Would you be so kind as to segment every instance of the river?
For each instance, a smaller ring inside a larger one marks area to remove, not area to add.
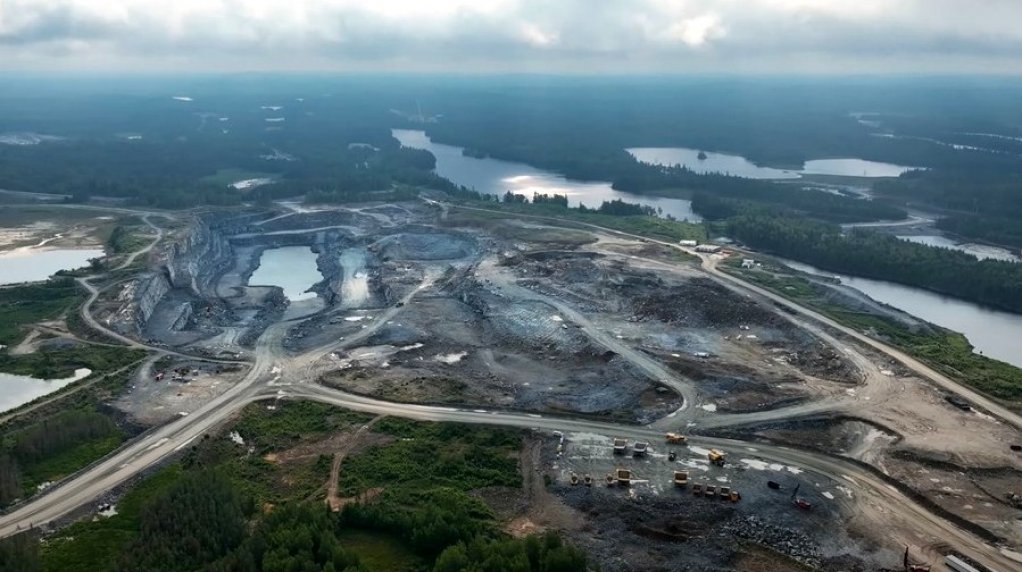
[[[859,291],[875,300],[942,327],[964,334],[979,353],[1022,368],[1022,354],[1019,343],[1022,338],[1022,315],[999,311],[920,289],[893,283],[833,273],[794,261],[777,259],[793,269],[820,276],[835,277],[843,284]]]
[[[429,150],[436,158],[436,173],[459,185],[487,194],[502,195],[508,191],[530,197],[536,193],[567,195],[571,207],[581,204],[595,208],[604,202],[616,199],[650,206],[662,210],[663,215],[670,215],[679,220],[700,221],[700,217],[691,210],[691,201],[632,194],[614,190],[609,182],[584,182],[567,179],[560,175],[524,164],[488,158],[476,158],[463,155],[461,147],[435,143],[421,130],[392,129],[392,134],[405,147]]]

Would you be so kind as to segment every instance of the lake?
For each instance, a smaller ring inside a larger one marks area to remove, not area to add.
[[[104,256],[104,251],[99,249],[62,249],[21,248],[0,253],[0,284],[10,284],[28,282],[43,281],[58,271],[75,269],[90,265],[88,260]]]
[[[250,286],[277,286],[283,289],[285,297],[292,301],[311,299],[317,296],[314,292],[306,292],[310,287],[324,278],[316,265],[317,255],[308,246],[295,246],[266,249],[261,255],[259,265],[248,281]]]
[[[421,130],[392,129],[392,134],[405,147],[429,150],[436,158],[436,173],[459,185],[487,194],[502,195],[508,191],[532,197],[535,193],[567,195],[570,206],[585,205],[589,207],[599,207],[602,202],[617,199],[661,209],[664,215],[670,215],[679,220],[700,221],[700,217],[691,211],[691,201],[631,194],[614,190],[609,182],[587,182],[571,180],[555,173],[535,168],[525,164],[487,158],[477,158],[464,156],[461,147],[435,143]]]
[[[947,248],[964,252],[972,255],[982,260],[987,259],[1015,262],[1021,262],[1022,258],[1003,248],[970,243],[959,243],[941,235],[907,235],[897,237],[903,240],[931,246]]]
[[[1019,341],[1022,337],[1022,315],[994,310],[917,288],[881,281],[833,273],[794,261],[777,259],[793,269],[820,276],[835,277],[843,284],[859,291],[871,298],[926,321],[965,335],[977,351],[988,357],[994,358],[1022,368],[1022,354],[1019,350]]]
[[[51,393],[86,377],[92,373],[88,368],[75,369],[75,375],[64,379],[48,380],[38,379],[26,376],[4,373],[0,373],[0,412],[8,411]]]
[[[879,177],[896,177],[914,168],[853,158],[822,159],[806,161],[802,169],[788,170],[759,166],[739,155],[705,152],[705,159],[699,160],[700,149],[669,147],[637,147],[626,150],[639,161],[644,163],[667,166],[682,165],[697,173],[724,173],[745,178],[762,179],[797,179],[804,175],[829,175],[874,178]]]

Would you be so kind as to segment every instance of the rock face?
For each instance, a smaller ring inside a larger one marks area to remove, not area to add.
[[[184,240],[172,244],[165,252],[164,268],[172,287],[188,289],[194,294],[200,297],[223,272],[230,268],[233,261],[233,251],[224,233],[233,223],[219,220],[214,216],[200,217],[193,225]]]
[[[137,335],[143,331],[159,305],[172,290],[184,290],[202,300],[213,296],[212,287],[216,280],[233,264],[234,254],[226,235],[238,224],[237,219],[224,219],[215,215],[206,215],[195,219],[184,238],[165,247],[156,257],[158,261],[154,269],[141,275],[124,290],[119,301],[121,305],[114,314],[111,326],[121,333]],[[183,328],[191,318],[191,306],[186,304],[178,307],[173,321],[174,327]]]
[[[133,305],[136,309],[133,313],[133,325],[136,332],[141,331],[151,316],[157,305],[171,288],[170,283],[163,272],[151,272],[138,279],[135,286]]]

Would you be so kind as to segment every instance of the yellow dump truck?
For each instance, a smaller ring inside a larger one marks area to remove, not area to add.
[[[709,462],[714,465],[723,466],[725,462],[725,453],[717,449],[710,449],[707,455]]]
[[[623,454],[626,452],[627,444],[627,440],[623,438],[618,437],[613,439],[613,449],[615,454]]]
[[[687,437],[678,433],[669,432],[665,434],[665,439],[667,443],[674,444],[685,444],[687,440]]]
[[[674,477],[673,481],[675,486],[680,487],[685,487],[688,483],[688,476],[689,476],[687,471],[674,471]]]
[[[630,470],[622,468],[618,468],[616,471],[616,475],[617,483],[622,486],[629,486],[632,479],[632,474]]]

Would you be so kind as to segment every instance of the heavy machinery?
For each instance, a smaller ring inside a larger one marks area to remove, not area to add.
[[[688,476],[689,476],[687,471],[678,471],[674,471],[674,476],[673,481],[675,486],[680,487],[685,487],[688,483]]]
[[[730,487],[721,486],[719,490],[719,498],[722,500],[730,500],[731,496],[731,491]]]
[[[585,474],[583,478],[583,482],[585,486],[590,487],[591,487],[593,483],[593,479],[591,475],[589,474]]]
[[[730,499],[729,499],[732,503],[736,503],[741,500],[741,496],[739,492],[736,490],[732,490],[730,494]]]
[[[717,449],[710,449],[707,455],[709,462],[714,465],[721,466],[725,465],[725,459],[726,455],[721,451]]]
[[[618,437],[613,439],[613,446],[614,454],[625,454],[627,447],[627,440],[623,438]]]
[[[674,451],[670,451],[668,455],[668,459],[671,463],[672,462],[676,460],[676,454]]]
[[[639,457],[644,456],[647,454],[649,447],[649,442],[636,442],[633,447],[633,457]]]
[[[699,483],[695,483],[692,485],[692,489],[693,495],[697,496],[701,494],[703,485]]]
[[[779,482],[769,480],[767,483],[767,485],[770,489],[779,490],[782,488]]]
[[[615,471],[617,483],[622,486],[629,486],[632,479],[632,472],[628,469],[623,468],[619,468]]]
[[[931,568],[931,565],[915,564],[911,563],[909,557],[909,547],[906,546],[903,559],[903,564],[904,572],[930,572]]]
[[[672,432],[665,433],[666,442],[672,444],[685,444],[687,441],[687,437],[681,434]]]
[[[579,477],[576,473],[572,472],[570,476],[570,483],[573,487],[574,486],[578,485],[579,481]]]
[[[716,487],[712,485],[706,485],[704,492],[704,496],[709,498],[713,498],[716,494]]]
[[[608,473],[605,478],[606,482],[606,484],[609,488],[615,484],[615,477],[613,473]]]
[[[800,487],[799,483],[793,490],[791,497],[792,502],[797,508],[808,511],[812,509],[812,504],[807,500],[796,495]]]

